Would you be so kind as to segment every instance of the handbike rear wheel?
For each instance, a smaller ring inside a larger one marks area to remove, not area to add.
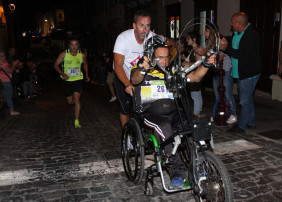
[[[141,183],[143,177],[144,169],[144,150],[142,133],[137,121],[133,118],[131,118],[126,124],[123,129],[121,147],[122,160],[125,173],[128,179],[137,185]]]
[[[205,151],[206,159],[202,153],[198,153],[201,160],[197,164],[198,176],[201,177],[205,176],[207,178],[202,180],[199,184],[203,190],[202,194],[194,195],[196,200],[196,201],[227,202],[234,202],[234,197],[232,185],[227,169],[223,163],[217,155],[210,151]]]

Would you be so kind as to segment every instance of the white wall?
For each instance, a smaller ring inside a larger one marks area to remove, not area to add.
[[[217,9],[217,23],[219,28],[219,32],[224,35],[227,36],[228,36],[232,35],[231,28],[230,24],[232,15],[235,13],[240,11],[240,0],[218,0]]]

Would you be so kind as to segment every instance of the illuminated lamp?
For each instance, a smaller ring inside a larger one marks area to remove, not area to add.
[[[10,11],[13,12],[14,12],[16,7],[15,4],[12,3],[8,5]]]

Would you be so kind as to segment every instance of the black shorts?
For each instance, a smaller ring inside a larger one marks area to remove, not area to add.
[[[120,113],[125,114],[123,115],[128,115],[130,113],[131,103],[131,97],[130,95],[126,93],[124,84],[120,81],[116,75],[115,73],[114,75],[114,83],[116,91],[117,96],[120,104]]]
[[[71,81],[67,81],[63,80],[64,90],[65,96],[67,97],[72,96],[74,92],[78,92],[81,93],[82,91],[82,81],[84,80]]]

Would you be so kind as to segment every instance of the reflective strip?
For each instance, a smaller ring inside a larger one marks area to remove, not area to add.
[[[149,121],[145,118],[144,119],[144,124],[149,127],[153,129],[161,136],[164,141],[165,137],[162,131],[157,124],[153,123]]]

